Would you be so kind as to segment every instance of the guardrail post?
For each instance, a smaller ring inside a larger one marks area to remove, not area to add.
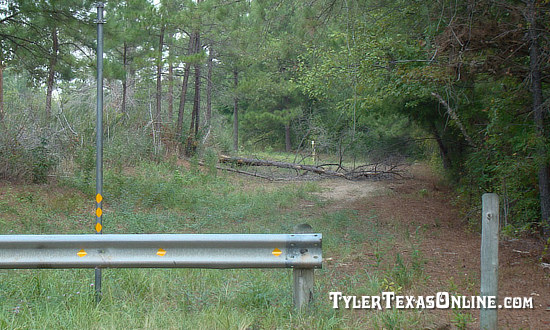
[[[497,194],[491,193],[487,193],[482,195],[482,231],[481,254],[481,296],[490,296],[495,297],[495,302],[498,306],[498,255],[499,233],[499,198]],[[480,311],[480,325],[481,329],[497,329],[497,308],[482,308]]]
[[[314,274],[314,269],[294,268],[293,271],[293,300],[294,308],[299,311],[308,306],[313,300]],[[307,224],[301,224],[294,227],[294,233],[300,234],[313,233],[312,227]]]

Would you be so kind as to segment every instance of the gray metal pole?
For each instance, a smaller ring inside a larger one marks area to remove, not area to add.
[[[100,2],[96,3],[97,9],[97,65],[97,104],[96,108],[97,112],[96,137],[96,222],[95,229],[98,235],[102,233],[102,222],[103,180],[103,29],[104,19],[103,14],[104,4]],[[96,300],[98,303],[101,298],[101,282],[102,276],[100,268],[95,268],[95,278]]]
[[[481,253],[481,296],[487,296],[494,297],[496,305],[498,306],[498,255],[499,233],[499,198],[497,194],[491,193],[487,193],[482,195],[482,230]],[[497,329],[498,320],[497,315],[497,308],[482,308],[480,311],[480,325],[481,329]]]

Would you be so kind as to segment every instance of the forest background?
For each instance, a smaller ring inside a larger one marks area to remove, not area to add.
[[[457,190],[456,203],[476,222],[482,192],[494,192],[502,195],[506,233],[515,234],[528,233],[548,237],[550,233],[549,149],[548,138],[548,89],[550,77],[549,2],[545,0],[442,0],[438,1],[334,0],[209,0],[183,1],[111,0],[105,2],[105,159],[107,168],[116,169],[134,165],[143,160],[162,161],[171,157],[214,157],[211,155],[280,151],[309,154],[312,139],[319,153],[352,163],[381,162],[391,159],[426,159],[441,168]],[[95,65],[96,31],[94,2],[85,0],[0,0],[0,178],[8,181],[43,183],[50,177],[71,175],[87,185],[92,182],[95,163]]]

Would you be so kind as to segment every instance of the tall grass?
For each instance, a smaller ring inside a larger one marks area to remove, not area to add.
[[[73,329],[77,328],[124,329],[142,328],[147,329],[328,329],[403,326],[420,322],[422,317],[410,311],[373,311],[369,313],[331,308],[328,291],[341,291],[355,295],[375,295],[383,291],[384,279],[401,275],[411,282],[422,271],[402,261],[402,268],[384,268],[384,261],[392,261],[391,256],[380,253],[380,264],[359,264],[347,270],[346,265],[354,262],[356,256],[375,246],[381,251],[389,251],[394,235],[376,224],[376,215],[362,216],[356,212],[334,209],[313,195],[320,188],[313,182],[279,184],[240,178],[194,166],[185,167],[173,162],[158,163],[141,162],[132,168],[112,168],[105,171],[104,229],[106,233],[276,233],[291,232],[296,224],[307,222],[324,235],[323,256],[332,260],[325,262],[324,269],[316,271],[315,303],[307,313],[295,313],[292,308],[291,270],[113,269],[104,271],[103,298],[97,306],[94,301],[93,270],[0,270],[0,328],[21,329]],[[50,186],[27,186],[5,185],[0,187],[0,234],[14,234],[93,233],[93,183],[77,176]]]

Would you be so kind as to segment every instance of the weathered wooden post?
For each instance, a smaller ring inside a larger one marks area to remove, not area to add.
[[[303,268],[293,268],[293,280],[294,284],[293,289],[293,300],[294,308],[298,311],[308,307],[308,306],[313,300],[314,276],[314,268],[307,269]],[[294,227],[294,233],[300,234],[313,233],[312,227],[307,224],[301,224]],[[308,253],[305,250],[304,253]]]
[[[497,329],[497,324],[498,288],[498,255],[499,233],[499,198],[497,194],[491,193],[487,193],[482,195],[482,231],[481,254],[481,296],[487,296],[494,297],[495,308],[482,308],[480,311],[480,325],[481,329]]]

